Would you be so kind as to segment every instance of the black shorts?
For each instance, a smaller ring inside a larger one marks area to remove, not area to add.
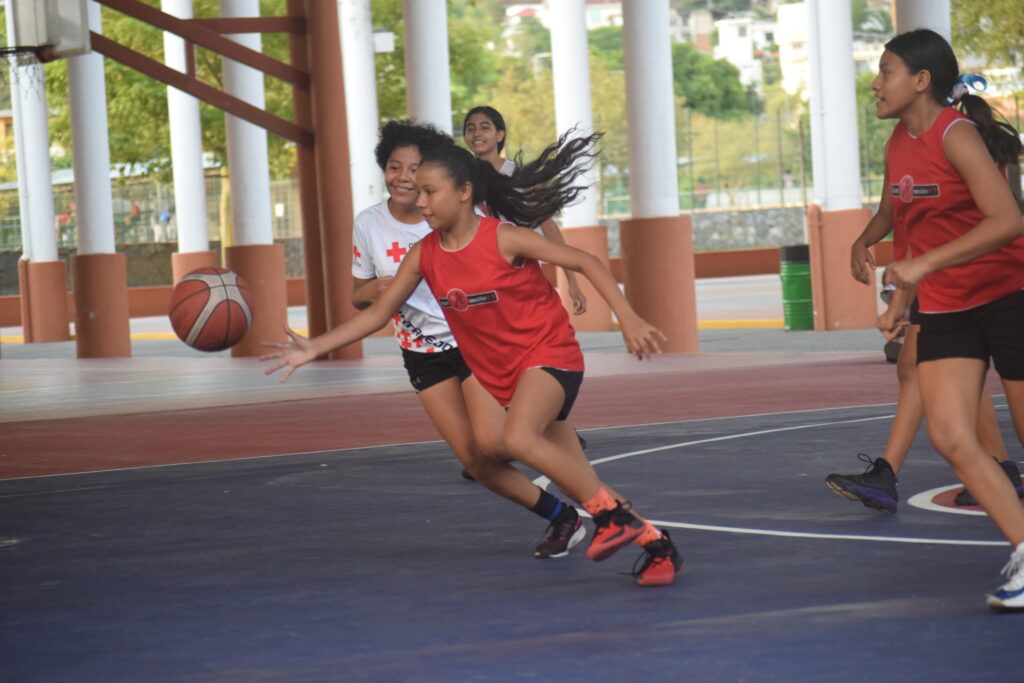
[[[913,325],[921,325],[921,315],[916,296],[909,309],[908,322]]]
[[[458,378],[460,382],[470,377],[472,373],[466,364],[458,348],[454,348],[445,351],[430,353],[413,352],[406,349],[402,349],[403,362],[413,387],[418,393],[450,378]]]
[[[545,371],[557,380],[562,387],[565,395],[565,399],[558,415],[555,421],[563,421],[567,419],[577,397],[583,378],[584,372],[563,370],[545,366],[540,366],[540,369]]]
[[[987,367],[990,357],[997,372],[1001,378],[1013,381],[1024,380],[1024,289],[986,304],[962,311],[946,313],[921,313],[921,329],[918,339],[917,363],[949,358],[975,358],[985,361]]]

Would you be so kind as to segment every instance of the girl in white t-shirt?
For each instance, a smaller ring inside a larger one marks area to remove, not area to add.
[[[500,156],[504,149],[507,130],[503,116],[493,107],[483,105],[472,108],[465,117],[463,127],[463,135],[467,146],[478,159],[488,161],[498,172],[510,177],[517,166],[513,160]],[[573,303],[573,314],[580,315],[586,311],[586,298],[578,283],[575,273],[563,269],[565,273],[569,296]],[[566,244],[560,228],[551,218],[538,227],[543,235],[557,244]]]
[[[492,491],[526,508],[550,522],[546,535],[534,549],[537,558],[562,557],[586,535],[577,510],[535,484],[519,470],[508,466],[496,467],[482,457],[476,447],[461,383],[472,375],[463,359],[438,303],[424,280],[392,317],[396,336],[411,383],[434,426],[449,445],[465,468],[464,472]],[[383,128],[375,153],[377,162],[383,172],[388,199],[362,211],[356,216],[353,234],[353,305],[360,310],[369,307],[392,283],[404,256],[431,230],[416,205],[418,197],[415,176],[423,148],[440,143],[452,144],[451,138],[429,127],[404,121],[389,121]]]

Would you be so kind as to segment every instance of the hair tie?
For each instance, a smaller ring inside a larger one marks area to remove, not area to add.
[[[964,96],[970,93],[971,87],[977,92],[983,92],[987,87],[987,80],[978,74],[961,74],[958,78],[944,104],[950,106],[959,103]]]

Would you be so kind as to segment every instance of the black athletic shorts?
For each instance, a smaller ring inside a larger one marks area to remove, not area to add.
[[[545,366],[539,367],[556,379],[562,387],[565,395],[565,399],[558,415],[555,421],[563,421],[567,419],[577,397],[583,378],[583,372],[563,370]]]
[[[1024,289],[996,300],[967,310],[947,313],[921,313],[921,329],[918,339],[917,363],[949,358],[975,358],[985,361],[987,367],[990,357],[999,376],[1010,381],[1024,380]]]
[[[418,393],[450,378],[456,377],[462,382],[473,374],[466,364],[458,348],[454,348],[445,351],[430,353],[416,352],[402,349],[403,362],[413,387]]]
[[[909,309],[908,322],[913,325],[921,325],[921,315],[916,296]]]

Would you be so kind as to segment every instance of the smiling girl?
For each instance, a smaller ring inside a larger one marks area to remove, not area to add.
[[[340,326],[310,341],[288,328],[289,342],[265,344],[275,350],[263,358],[273,361],[266,374],[282,369],[281,381],[310,360],[373,333],[424,279],[438,301],[473,374],[462,383],[476,445],[486,456],[487,467],[479,468],[481,484],[510,477],[510,457],[542,473],[592,515],[596,529],[586,554],[594,561],[604,560],[632,541],[643,548],[642,565],[634,573],[640,586],[671,584],[683,562],[667,534],[640,517],[600,479],[584,455],[568,418],[583,378],[583,356],[557,295],[542,273],[539,259],[585,274],[617,315],[628,350],[641,358],[660,352],[661,333],[637,316],[600,260],[579,250],[551,242],[527,228],[476,214],[473,207],[485,201],[501,215],[527,225],[539,224],[576,198],[582,189],[573,185],[593,157],[597,135],[575,140],[564,138],[507,178],[450,142],[425,149],[416,173],[417,203],[432,232],[408,252],[392,283],[370,307]]]
[[[516,169],[516,162],[501,156],[505,146],[507,128],[503,116],[493,107],[483,105],[475,107],[468,112],[464,120],[463,131],[464,140],[469,148],[477,158],[487,162],[502,175],[511,176]],[[573,314],[580,315],[586,312],[586,297],[579,285],[575,273],[565,269],[567,292],[573,303]],[[553,219],[549,218],[538,226],[542,234],[558,244],[566,244],[560,229]]]

